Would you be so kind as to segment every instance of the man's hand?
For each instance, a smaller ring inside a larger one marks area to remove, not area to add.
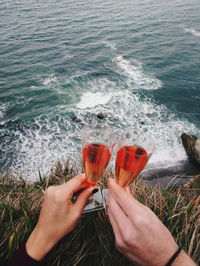
[[[165,265],[176,251],[178,247],[171,234],[154,213],[150,209],[134,199],[128,189],[125,190],[116,184],[115,180],[110,178],[108,182],[110,190],[108,204],[108,215],[114,232],[116,244],[119,251],[133,262],[135,262],[140,265],[147,266],[161,266]],[[181,252],[174,262],[172,266],[179,265],[190,266],[196,265],[186,254],[183,250]]]
[[[40,214],[38,222],[34,230],[30,236],[26,244],[26,249],[29,256],[36,260],[41,260],[53,247],[58,241],[71,231],[75,227],[78,222],[85,205],[88,199],[91,195],[95,187],[88,187],[86,180],[85,175],[80,175],[73,178],[65,184],[50,187],[46,189],[43,205]],[[85,188],[78,196],[76,202],[72,203],[71,199],[74,193],[78,191]]]

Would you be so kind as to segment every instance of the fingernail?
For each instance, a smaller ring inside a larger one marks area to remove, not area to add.
[[[100,189],[96,188],[92,191],[92,194],[95,194],[97,191],[98,193],[98,190]]]
[[[73,197],[75,197],[79,196],[80,193],[85,190],[85,188],[81,188],[83,189],[80,189],[77,191],[73,193]]]

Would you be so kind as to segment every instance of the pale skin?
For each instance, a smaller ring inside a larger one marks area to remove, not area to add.
[[[35,228],[31,234],[26,244],[26,250],[29,256],[38,261],[42,260],[49,251],[55,246],[57,242],[74,229],[80,218],[87,201],[95,187],[89,187],[87,186],[85,174],[74,177],[66,183],[58,186],[51,186],[45,191],[45,195],[42,208],[40,214],[38,222]],[[83,188],[86,188],[78,196],[76,202],[72,203],[71,199],[74,193],[78,191]]]
[[[165,265],[176,251],[178,246],[171,234],[168,230],[158,218],[150,209],[134,199],[129,190],[120,187],[111,177],[108,181],[108,185],[110,190],[107,209],[109,218],[115,235],[116,246],[121,253],[131,261],[143,266],[160,266]],[[194,266],[196,265],[184,251],[181,252],[172,265],[175,266]]]
[[[171,234],[168,230],[151,210],[133,198],[128,189],[124,189],[117,185],[113,179],[109,179],[108,184],[110,191],[108,203],[108,214],[113,230],[115,236],[116,246],[120,252],[130,260],[144,266],[162,266],[166,264],[169,259],[177,249],[177,245]],[[26,249],[29,256],[38,261],[42,260],[47,254],[56,244],[60,240],[66,235],[74,229],[80,219],[82,212],[87,201],[96,187],[88,187],[86,181],[85,174],[74,177],[74,178],[62,185],[50,187],[46,190],[42,208],[40,214],[37,225],[31,234],[26,244]],[[185,252],[181,252],[173,264],[173,266],[191,266],[196,265]],[[72,203],[71,199],[74,193],[85,188],[77,197],[76,203]]]

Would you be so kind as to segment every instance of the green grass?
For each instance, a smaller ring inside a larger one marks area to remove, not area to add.
[[[16,179],[12,178],[12,174],[6,174],[0,177],[0,259],[1,265],[6,265],[15,250],[21,241],[26,241],[37,221],[41,204],[46,187],[52,184],[60,184],[67,181],[76,174],[76,170],[67,163],[64,166],[58,163],[50,176],[43,178],[39,172],[39,181],[32,184],[27,184],[22,178]],[[131,186],[132,192],[137,199],[152,209],[170,230],[178,243],[182,247],[186,250],[199,265],[200,263],[200,189],[199,183],[200,176],[197,176],[194,182],[184,187],[178,187],[174,186],[167,189],[161,189],[158,187],[150,187],[140,181],[138,181]],[[103,211],[99,211],[83,215],[81,220],[76,228],[57,245],[46,258],[47,263],[52,266],[57,265],[85,265],[89,266],[98,265],[106,266],[113,265],[113,266],[120,265],[127,266],[132,264],[125,259],[115,248],[113,232],[107,217]],[[112,176],[112,172],[108,172],[103,181],[101,186],[106,187],[106,181],[107,176]]]

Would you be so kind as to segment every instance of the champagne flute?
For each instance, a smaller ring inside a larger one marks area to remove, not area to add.
[[[154,150],[155,146],[153,138],[149,135],[145,133],[137,131],[133,129],[127,129],[121,133],[118,143],[118,149],[116,158],[115,171],[115,177],[116,181],[121,187],[125,187],[131,184],[143,169],[146,165],[148,161]]]
[[[92,124],[85,127],[84,128],[81,135],[82,149],[82,156],[83,166],[86,176],[87,182],[89,186],[96,186],[103,175],[108,164],[109,163],[114,146],[115,142],[115,135],[113,129],[107,126],[103,125],[96,124]],[[101,194],[102,204],[100,204],[94,199],[98,197],[97,196],[96,193],[94,198],[93,194],[90,198],[89,203],[83,212],[99,209],[104,207],[104,202]]]

